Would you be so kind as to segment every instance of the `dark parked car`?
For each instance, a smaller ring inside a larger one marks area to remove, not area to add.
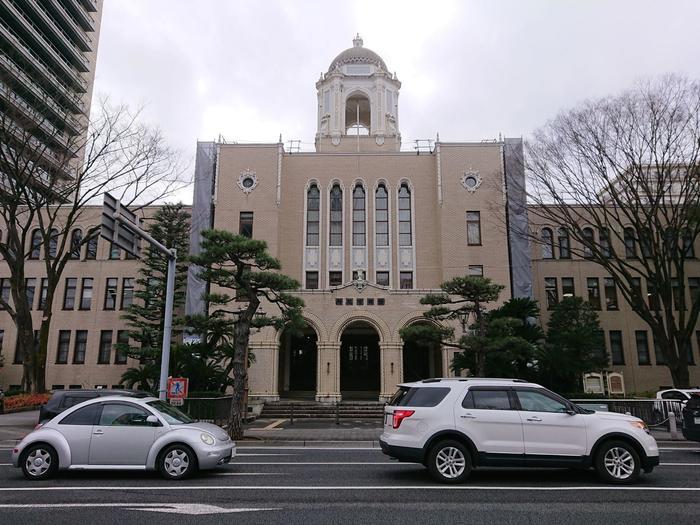
[[[690,397],[682,409],[683,425],[682,431],[685,438],[694,441],[700,441],[700,395],[695,394]]]
[[[118,389],[70,389],[68,390],[56,390],[46,404],[40,407],[39,424],[44,423],[69,408],[81,402],[99,397],[110,396],[120,396],[141,398],[150,397],[154,394],[136,390]]]

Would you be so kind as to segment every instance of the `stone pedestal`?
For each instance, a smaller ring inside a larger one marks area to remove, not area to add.
[[[339,402],[342,397],[340,391],[340,343],[318,343],[318,350],[317,373],[317,386],[316,401],[326,403],[332,403]]]
[[[403,381],[403,344],[399,342],[397,343],[384,343],[380,344],[381,379],[381,389],[379,397],[379,402],[385,402],[389,401],[396,391],[396,385]]]
[[[249,345],[250,351],[254,353],[255,357],[255,362],[252,366],[248,368],[248,376],[249,398],[259,399],[265,401],[279,401],[279,395],[278,387],[279,381],[279,349],[276,342],[254,342]]]

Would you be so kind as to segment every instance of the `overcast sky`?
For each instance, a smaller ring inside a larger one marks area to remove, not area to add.
[[[96,74],[96,94],[107,94],[115,101],[145,107],[145,118],[162,129],[170,142],[192,158],[197,140],[214,140],[220,134],[228,140],[276,142],[281,132],[284,140],[299,139],[311,146],[316,130],[316,81],[338,53],[352,45],[352,37],[359,31],[366,46],[379,54],[402,82],[399,110],[404,149],[416,138],[434,138],[438,131],[442,140],[479,140],[503,136],[526,136],[557,113],[588,98],[617,93],[645,77],[676,71],[700,79],[699,24],[700,1],[584,0],[381,1],[151,0],[105,0]]]

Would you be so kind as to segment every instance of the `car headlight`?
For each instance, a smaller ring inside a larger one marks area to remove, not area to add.
[[[207,433],[201,433],[200,436],[201,441],[207,445],[212,445],[216,442],[213,436]]]
[[[649,430],[647,424],[642,421],[630,421],[629,423],[634,427],[642,430],[649,434]]]

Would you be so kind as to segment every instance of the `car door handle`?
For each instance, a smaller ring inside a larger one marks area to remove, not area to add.
[[[96,430],[92,433],[96,435],[101,435],[103,434],[103,430],[99,429]]]
[[[527,421],[534,422],[541,422],[542,420],[541,418],[534,416],[535,417],[527,418]]]
[[[474,418],[478,417],[471,414],[465,414],[460,416],[461,418],[470,419],[476,419]]]

